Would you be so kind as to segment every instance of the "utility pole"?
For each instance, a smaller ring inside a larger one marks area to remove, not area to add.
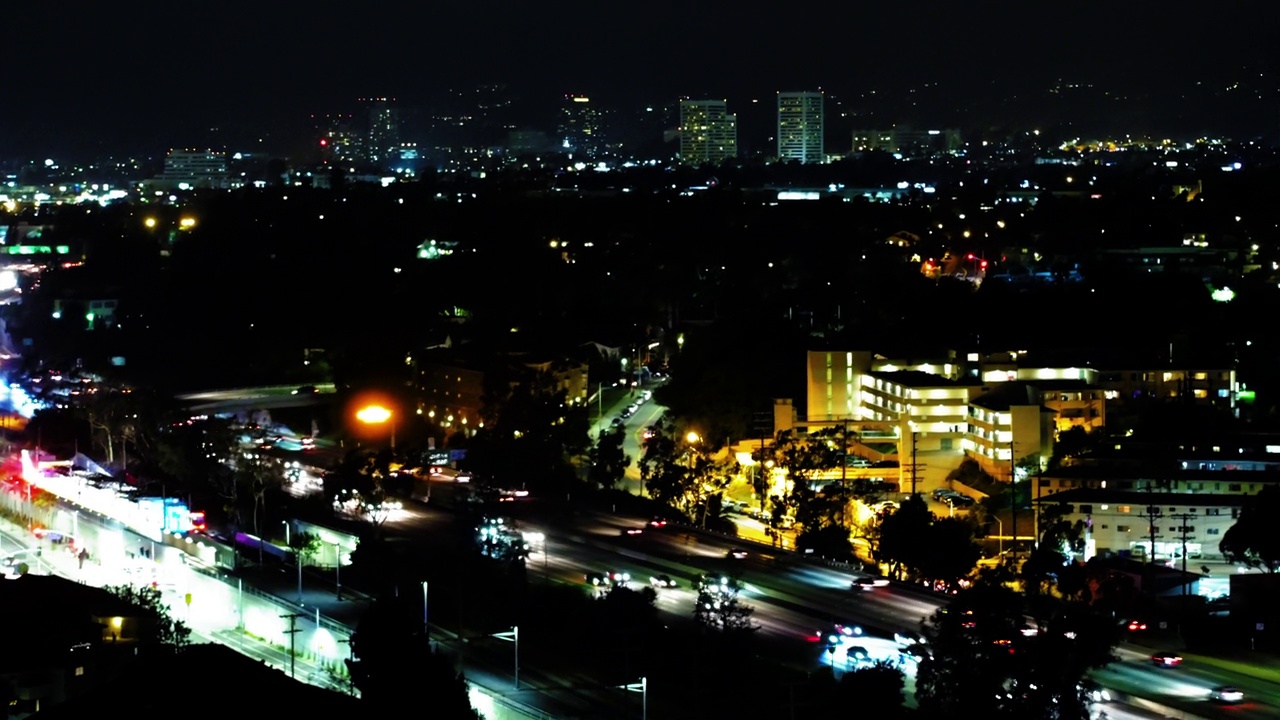
[[[917,461],[918,443],[918,435],[913,428],[912,433],[911,462],[910,464],[911,478],[911,495],[917,494],[917,481],[919,472],[926,467]]]
[[[1017,521],[1017,488],[1016,483],[1017,479],[1016,468],[1017,461],[1015,445],[1011,432],[1010,447],[1010,466],[1011,474],[1010,483],[1011,509],[1012,557],[1014,557],[1016,563],[1018,544]]]
[[[1147,562],[1144,566],[1144,592],[1152,592],[1152,585],[1154,575],[1152,568],[1156,560],[1156,540],[1161,536],[1157,534],[1157,528],[1154,521],[1160,514],[1160,508],[1154,504],[1154,484],[1149,482],[1146,488],[1147,498],[1147,505],[1146,512],[1149,528],[1149,551]]]
[[[279,616],[289,621],[290,629],[284,632],[290,636],[290,677],[296,679],[296,660],[295,641],[296,633],[300,632],[296,626],[296,622],[300,615],[296,613],[290,613]]]
[[[1179,520],[1178,530],[1179,530],[1181,546],[1181,570],[1182,574],[1181,583],[1183,596],[1187,595],[1187,544],[1188,536],[1192,529],[1186,523],[1198,517],[1195,515],[1183,513],[1170,516]]]

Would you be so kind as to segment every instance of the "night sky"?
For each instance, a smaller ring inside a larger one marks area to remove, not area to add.
[[[196,2],[77,2],[33,2],[4,14],[5,93],[0,108],[0,158],[54,153],[89,144],[103,151],[134,152],[199,138],[208,127],[220,127],[237,141],[257,132],[283,134],[306,125],[307,115],[349,109],[354,97],[386,94],[414,107],[433,108],[448,89],[501,81],[529,99],[550,102],[565,92],[584,92],[622,106],[665,102],[681,95],[729,98],[731,105],[784,90],[821,88],[849,103],[870,90],[896,101],[922,85],[954,104],[997,106],[1009,96],[1041,92],[1058,79],[1154,93],[1139,112],[1166,114],[1184,89],[1199,82],[1217,85],[1243,77],[1260,87],[1257,125],[1280,129],[1280,54],[1280,4],[1267,0],[1065,2],[1061,0],[934,2],[919,0],[867,3],[844,0],[632,2],[458,0],[451,2],[298,2],[287,0]]]

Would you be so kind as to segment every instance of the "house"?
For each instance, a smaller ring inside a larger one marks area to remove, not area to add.
[[[0,604],[8,619],[0,649],[0,695],[7,695],[12,704],[9,709],[10,716],[23,717],[61,703],[105,681],[122,658],[132,655],[143,627],[139,611],[107,591],[55,576],[25,574],[13,579],[0,579]]]

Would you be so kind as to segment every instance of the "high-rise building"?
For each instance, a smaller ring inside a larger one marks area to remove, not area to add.
[[[557,133],[557,138],[562,152],[577,152],[589,157],[600,155],[604,149],[602,130],[601,114],[598,108],[592,104],[589,97],[577,94],[567,94],[564,98],[559,114]]]
[[[689,164],[717,163],[737,157],[737,126],[736,115],[729,113],[725,100],[685,100],[680,101],[679,158],[682,163]]]
[[[806,164],[824,162],[824,98],[822,92],[779,92],[777,98],[777,157],[780,162],[795,161]]]
[[[365,137],[355,126],[353,114],[338,114],[312,115],[321,162],[326,165],[335,164],[350,166],[364,162]]]
[[[366,147],[366,160],[373,164],[382,165],[397,157],[397,152],[401,144],[398,108],[394,107],[395,98],[377,97],[375,98],[362,98],[361,102],[367,104],[369,116],[368,141]]]

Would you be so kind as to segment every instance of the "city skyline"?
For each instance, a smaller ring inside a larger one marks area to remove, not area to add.
[[[772,105],[775,92],[821,90],[828,94],[828,126],[840,127],[838,112],[860,113],[880,99],[905,122],[920,114],[938,126],[1031,122],[1055,87],[1097,87],[1124,105],[1116,115],[1161,127],[1180,117],[1196,128],[1207,85],[1219,94],[1249,94],[1252,102],[1217,119],[1233,131],[1273,134],[1280,121],[1273,49],[1280,11],[1254,2],[1227,3],[1206,14],[1188,3],[1130,3],[1117,9],[1090,2],[984,3],[980,9],[906,1],[889,7],[853,8],[818,2],[765,5],[749,15],[723,2],[612,6],[608,12],[572,0],[555,8],[503,7],[493,3],[439,3],[428,8],[389,4],[361,9],[254,7],[232,2],[215,10],[155,5],[153,10],[128,16],[92,5],[73,13],[36,7],[19,20],[9,46],[9,58],[30,63],[31,70],[10,73],[9,111],[0,116],[0,158],[60,151],[64,145],[88,145],[104,152],[196,144],[220,135],[242,147],[253,134],[295,133],[311,114],[344,111],[359,97],[385,95],[429,113],[447,103],[450,92],[500,82],[534,108],[525,122],[534,123],[566,93],[582,93],[622,111],[681,99],[728,99],[730,112],[742,113],[754,100]],[[811,18],[811,32],[779,32],[778,17]]]

